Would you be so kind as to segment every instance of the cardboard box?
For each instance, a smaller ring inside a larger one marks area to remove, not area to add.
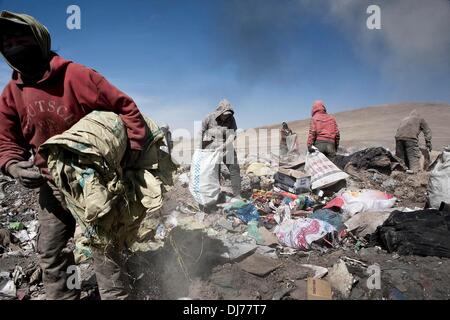
[[[330,284],[327,281],[319,279],[313,278],[308,278],[307,281],[307,300],[332,300],[332,293]]]
[[[296,194],[306,193],[310,191],[311,185],[311,177],[307,175],[301,171],[292,169],[280,168],[274,177],[275,182],[275,186],[280,188],[291,193]]]

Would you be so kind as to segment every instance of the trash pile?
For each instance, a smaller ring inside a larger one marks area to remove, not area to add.
[[[306,277],[285,292],[278,293],[277,298],[309,298],[314,299],[349,298],[360,277],[352,275],[358,268],[360,274],[369,267],[369,263],[351,256],[376,249],[376,256],[386,254],[433,256],[443,258],[448,257],[448,245],[435,245],[449,239],[448,214],[435,210],[428,211],[429,216],[419,214],[426,202],[429,171],[416,174],[408,173],[403,163],[385,148],[370,148],[339,159],[334,164],[319,152],[310,153],[305,159],[273,166],[270,161],[245,161],[243,180],[245,194],[243,198],[225,197],[213,206],[220,223],[214,223],[209,226],[218,233],[225,232],[219,237],[238,246],[257,246],[255,250],[241,251],[245,263],[239,262],[240,270],[261,277],[269,277],[279,271],[278,259],[297,256],[325,256],[340,252],[342,253],[329,269],[316,265],[310,266],[326,269],[319,277]],[[408,224],[402,229],[395,215],[401,215],[410,219],[409,225],[422,226],[421,235],[409,229]],[[321,294],[307,292],[313,278],[322,289]],[[396,287],[387,293],[382,293],[382,299],[396,299],[403,294],[396,294]],[[262,179],[272,182],[261,188]],[[439,230],[434,238],[429,238],[434,229]],[[429,245],[423,237],[431,239]],[[208,231],[208,235],[215,236],[214,232]],[[303,296],[298,290],[309,293]],[[269,269],[261,271],[265,264]],[[253,261],[250,269],[248,259]],[[435,249],[431,251],[432,241]],[[414,236],[407,237],[408,232]]]
[[[25,189],[19,184],[12,179],[6,176],[0,175],[0,277],[0,299],[17,299],[21,300],[40,295],[42,288],[42,273],[37,264],[36,249],[36,243],[38,227],[37,215],[38,197],[36,192]]]
[[[350,188],[354,190],[363,189],[367,189],[380,190],[394,195],[397,199],[399,205],[413,207],[419,204],[424,204],[427,200],[427,186],[430,174],[429,170],[428,162],[423,159],[423,164],[424,170],[416,173],[409,172],[403,162],[388,150],[382,147],[364,149],[346,156],[341,155],[337,155],[334,161],[339,168],[347,173],[350,177],[347,181]]]
[[[42,271],[38,263],[37,251],[38,215],[38,191],[26,189],[9,177],[0,175],[0,299],[12,300],[45,299],[45,293],[42,281]],[[67,250],[74,250],[79,263],[90,263],[86,256],[90,254],[89,248],[80,246],[73,238],[67,246]],[[89,291],[95,291],[95,283],[83,288],[82,296],[87,297]],[[93,271],[88,272],[82,272],[82,279],[87,279],[93,275]],[[89,269],[89,264],[79,265],[83,271]],[[81,254],[76,254],[79,249]]]
[[[424,209],[427,199],[427,190],[440,190],[436,185],[442,185],[446,158],[443,154],[432,167],[434,171],[415,174],[407,173],[401,163],[384,148],[375,148],[347,156],[345,165],[335,164],[318,152],[283,163],[277,158],[247,158],[241,168],[242,193],[240,198],[229,195],[229,180],[218,178],[226,173],[222,168],[214,167],[199,179],[194,176],[202,172],[203,161],[199,160],[198,168],[179,168],[175,175],[175,184],[172,191],[168,193],[158,217],[147,217],[147,228],[153,241],[129,259],[136,269],[130,272],[140,299],[402,299],[446,298],[450,297],[450,247],[450,216],[445,201],[438,209],[439,192],[434,193],[433,208]],[[42,297],[42,284],[35,266],[33,278],[27,268],[28,264],[36,266],[36,258],[33,246],[36,228],[36,212],[31,203],[17,220],[11,213],[15,200],[9,197],[2,210],[0,249],[9,262],[18,251],[35,257],[33,261],[20,262],[12,261],[10,265],[1,267],[1,296],[8,299]],[[87,271],[91,262],[87,248],[82,246],[82,241],[73,241],[72,245],[81,266]],[[381,268],[381,289],[367,286],[375,268]],[[95,280],[85,292],[84,296],[92,296],[95,289]],[[85,275],[83,284],[92,276],[92,272]],[[370,155],[377,159],[374,163],[369,161]],[[215,157],[212,152],[201,157]],[[207,193],[202,190],[203,185],[207,186]],[[6,188],[13,186],[9,181]]]

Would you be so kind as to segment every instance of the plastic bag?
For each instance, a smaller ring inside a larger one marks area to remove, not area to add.
[[[441,203],[441,202],[450,203],[450,145],[441,153],[433,165],[433,169],[429,179],[429,183],[427,188],[428,198],[429,203],[432,208],[439,208]]]
[[[318,151],[314,151],[316,152],[308,153],[306,157],[305,168],[306,173],[311,176],[311,189],[314,190],[330,186],[340,181],[348,178],[348,175],[342,171],[322,153]]]
[[[235,214],[239,219],[246,223],[247,223],[253,220],[258,221],[260,216],[258,210],[253,204],[249,204],[245,206],[238,209],[237,210]]]
[[[288,152],[289,153],[298,152],[298,147],[297,134],[291,134],[286,137],[286,141]]]
[[[377,190],[363,190],[361,191],[345,191],[342,195],[335,198],[328,203],[324,208],[328,208],[335,207],[341,208],[346,216],[348,218],[359,212],[378,211],[382,211],[391,208],[395,205],[397,199],[393,195]]]
[[[258,229],[258,221],[254,220],[253,220],[248,223],[247,232],[249,236],[255,239],[257,244],[261,244],[263,240],[261,235]]]
[[[275,233],[280,243],[286,246],[297,249],[308,250],[313,242],[324,238],[327,234],[335,232],[336,230],[330,223],[316,219],[302,218],[295,220],[289,219],[283,220],[283,222],[275,228]]]

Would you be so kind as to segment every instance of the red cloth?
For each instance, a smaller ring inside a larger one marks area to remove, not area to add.
[[[5,174],[5,167],[10,161],[15,160],[19,161],[28,160],[31,149],[36,156],[35,163],[40,169],[46,169],[46,161],[36,152],[41,144],[51,137],[65,131],[87,114],[94,110],[102,110],[115,112],[120,116],[126,126],[131,149],[136,150],[141,150],[146,137],[146,128],[144,119],[133,100],[108,82],[103,76],[91,69],[64,59],[55,54],[50,60],[50,68],[41,80],[29,85],[23,83],[19,73],[14,70],[12,79],[5,88],[0,98],[0,169]]]
[[[322,101],[316,101],[312,108],[312,118],[310,122],[309,137],[308,135],[307,145],[312,146],[315,141],[325,141],[335,143],[336,147],[339,145],[340,137],[340,133],[334,116],[330,115],[326,113],[326,109]]]
[[[328,202],[324,207],[324,209],[338,208],[341,210],[345,203],[342,197],[336,197]]]

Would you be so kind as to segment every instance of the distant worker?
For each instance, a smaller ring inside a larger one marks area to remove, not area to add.
[[[421,117],[417,111],[413,110],[408,117],[404,118],[400,124],[395,137],[396,141],[396,156],[403,160],[408,168],[417,173],[420,169],[420,165],[421,151],[419,147],[419,136],[420,132],[423,132],[427,148],[430,152],[432,149],[432,145],[431,141],[432,137],[432,132],[425,120]]]
[[[312,118],[310,122],[309,136],[307,142],[308,151],[313,153],[314,149],[312,147],[314,146],[331,160],[333,161],[339,146],[340,138],[340,132],[334,116],[328,114],[325,106],[322,101],[319,100],[314,102],[312,109]]]
[[[230,174],[233,195],[239,198],[241,191],[240,169],[237,159],[237,155],[233,145],[236,135],[237,126],[234,116],[234,111],[229,101],[225,99],[220,101],[216,110],[208,115],[203,121],[201,135],[201,149],[221,149],[223,153],[223,161],[229,170]]]
[[[285,155],[291,152],[293,152],[297,151],[297,135],[289,128],[287,123],[283,121],[282,126],[280,130],[280,155]]]

